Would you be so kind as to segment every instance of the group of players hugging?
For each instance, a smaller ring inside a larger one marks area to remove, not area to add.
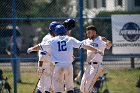
[[[105,49],[109,49],[112,45],[112,43],[104,37],[98,35],[96,27],[94,25],[90,25],[86,27],[86,33],[87,39],[80,41],[70,35],[71,31],[75,26],[76,25],[76,21],[74,19],[70,18],[68,19],[67,19],[62,23],[54,21],[50,23],[49,28],[49,33],[42,39],[41,43],[38,44],[32,47],[28,48],[27,52],[29,53],[33,51],[39,51],[38,53],[39,57],[38,64],[38,72],[40,77],[37,86],[35,93],[65,93],[74,93],[74,89],[73,72],[73,67],[72,63],[74,59],[73,52],[73,48],[79,48],[79,49],[83,48],[87,50],[87,56],[86,63],[87,61],[86,69],[81,80],[80,89],[81,93],[93,93],[93,89],[95,82],[96,82],[103,71],[103,57]]]

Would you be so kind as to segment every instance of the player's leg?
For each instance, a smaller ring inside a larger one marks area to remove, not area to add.
[[[36,93],[42,93],[44,88],[43,89],[44,85],[44,81],[45,75],[43,73],[37,86],[37,88]]]
[[[62,64],[61,63],[57,63],[56,65],[55,63],[54,72],[54,92],[56,93],[60,93],[58,92],[62,93],[64,90],[64,69]]]
[[[48,92],[52,92],[54,90],[53,85],[53,79],[54,65],[50,62],[46,62],[45,67],[46,68],[45,73],[46,79],[45,77],[45,82],[44,82],[45,84],[44,89],[45,87],[45,92],[47,93]]]
[[[101,75],[103,71],[103,66],[99,64],[98,63],[98,67],[96,67],[97,69],[97,75],[95,72],[95,75],[93,79],[89,88],[90,92],[91,90],[92,92],[94,85],[99,78],[100,74]],[[97,65],[96,64],[96,66],[97,66]]]
[[[38,74],[40,78],[39,83],[37,85],[36,93],[42,93],[43,92],[43,88],[44,88],[44,80],[43,80],[45,76],[44,76],[44,71],[42,72],[42,70],[41,69],[43,69],[43,66],[44,64],[43,63],[44,63],[44,55],[41,54],[41,52],[38,52],[38,57],[39,57],[39,60],[38,60]],[[40,77],[41,74],[41,77]],[[42,68],[40,69],[40,68]],[[45,69],[45,68],[44,69]]]
[[[44,82],[40,82],[38,85],[38,89],[42,90],[41,91],[41,92],[44,91],[47,93],[48,92],[54,91],[53,90],[52,80],[53,76],[52,78],[53,72],[53,68],[54,68],[52,63],[49,61],[50,57],[51,56],[47,55],[43,54],[43,56],[40,52],[39,57],[39,59],[40,63],[39,61],[38,63],[38,67],[42,67],[40,68],[45,69],[43,74],[43,78],[42,78],[39,80]],[[42,61],[42,64],[41,62]]]
[[[52,63],[50,63],[50,76],[51,80],[50,91],[52,93],[54,92],[54,82],[53,84],[54,80],[54,76],[53,78],[54,74],[54,64]]]
[[[82,93],[86,93],[85,90],[85,85],[87,82],[88,78],[90,74],[89,75],[90,70],[90,66],[88,65],[87,64],[87,68],[86,68],[84,73],[82,79],[81,78],[80,90]]]
[[[65,85],[67,93],[73,93],[74,92],[74,88],[73,75],[73,68],[72,64],[67,64],[65,67]]]
[[[95,83],[101,74],[103,70],[103,69],[102,65],[98,64],[92,64],[94,65],[90,65],[90,70],[89,75],[90,73],[88,80],[87,78],[87,83],[85,85],[85,92],[87,93],[91,93],[93,89],[93,87]]]
[[[45,68],[44,67],[43,60],[42,62],[39,58],[38,65],[38,77],[39,75],[40,79],[37,85],[36,93],[42,93],[44,89],[44,80],[45,76],[43,68],[44,70]],[[41,68],[40,69],[40,67],[41,67]],[[40,77],[40,76],[41,76],[42,77]]]

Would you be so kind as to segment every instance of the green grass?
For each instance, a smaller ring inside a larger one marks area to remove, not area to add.
[[[39,77],[37,74],[37,73],[36,69],[32,68],[34,69],[22,69],[21,72],[21,80],[22,82],[21,83],[17,83],[17,93],[32,93],[32,92],[35,87],[35,85]],[[14,89],[13,91],[14,88],[12,87],[14,86],[13,83],[13,77],[12,73],[10,69],[4,69],[3,72],[4,72],[3,76],[6,77],[8,77],[8,81],[10,84],[12,88],[12,93],[13,93]]]
[[[139,90],[136,86],[136,83],[140,74],[140,70],[135,70],[137,69],[133,70],[132,69],[130,70],[109,70],[108,73],[108,80],[107,84],[110,91],[110,93],[140,93],[140,88]]]
[[[108,70],[107,73],[108,73],[107,75],[107,79],[105,83],[104,84],[103,88],[100,90],[102,91],[107,88],[108,89],[110,93],[140,93],[140,89],[136,87],[136,83],[138,79],[140,74],[140,70],[136,69],[132,70],[132,69],[130,70]],[[38,76],[36,72],[36,71],[35,67],[34,69],[22,69],[21,72],[21,77],[22,83],[18,83],[17,86],[17,93],[32,93],[32,92],[39,77]],[[12,87],[12,93],[13,93],[13,77],[12,73],[10,69],[3,69],[4,74],[2,75],[5,77],[7,76],[9,78],[9,82]],[[77,87],[79,87],[79,85],[77,84],[74,85]],[[107,84],[107,87],[106,86]]]

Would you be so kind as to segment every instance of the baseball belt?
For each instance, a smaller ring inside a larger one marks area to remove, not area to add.
[[[60,62],[55,62],[55,64],[58,64]]]
[[[95,64],[99,64],[100,63],[102,66],[102,63],[100,62],[92,62],[88,62],[89,65]]]

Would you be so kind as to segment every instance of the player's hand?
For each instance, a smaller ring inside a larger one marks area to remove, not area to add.
[[[43,73],[45,69],[41,68],[43,67],[38,67],[38,70],[37,71],[39,75]]]
[[[38,73],[43,73],[45,69],[41,67],[38,67]]]
[[[102,37],[102,40],[105,42],[107,42],[107,39],[104,37]]]
[[[43,68],[41,67],[38,68],[38,73],[42,73]]]
[[[32,48],[28,48],[27,51],[28,55],[31,51],[32,53]]]
[[[96,53],[98,53],[103,56],[103,52],[101,50],[97,50]]]

